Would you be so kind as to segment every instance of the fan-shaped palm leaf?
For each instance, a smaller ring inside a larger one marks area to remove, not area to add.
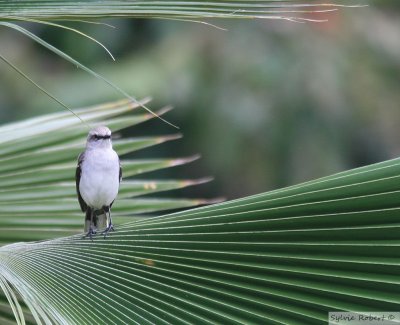
[[[396,179],[400,168],[397,160],[389,167],[377,166],[354,175],[339,175],[335,178],[188,212],[126,224],[106,240],[97,240],[93,243],[75,237],[34,244],[22,244],[5,247],[0,251],[5,277],[34,306],[42,306],[53,321],[70,324],[173,323],[187,322],[202,323],[260,323],[319,324],[325,321],[329,310],[395,310],[399,307],[398,258],[398,193],[389,185],[388,178]],[[362,182],[355,181],[357,176],[366,177]]]
[[[14,123],[0,127],[1,138],[0,143],[0,231],[2,243],[57,237],[61,235],[82,232],[82,218],[76,198],[74,178],[77,157],[84,147],[88,129],[77,119],[67,112],[62,112]],[[208,180],[130,180],[129,177],[145,172],[187,163],[198,157],[197,156],[181,159],[167,159],[137,160],[123,159],[124,180],[121,186],[120,199],[114,210],[116,219],[137,217],[141,214],[161,210],[179,208],[206,203],[206,200],[182,199],[168,199],[142,198],[143,195],[197,184]],[[124,101],[78,110],[79,115],[92,125],[107,124],[114,132],[152,118],[151,114],[135,114],[131,112],[140,105]],[[143,148],[159,144],[180,137],[175,135],[134,138],[114,139],[114,147],[121,156]],[[160,111],[161,115],[169,109],[164,109]],[[36,231],[25,231],[33,227]]]
[[[373,311],[396,310],[400,307],[399,262],[400,159],[396,159],[287,188],[228,202],[163,216],[135,220],[122,224],[118,221],[117,231],[105,239],[97,236],[93,242],[79,235],[46,241],[8,245],[0,248],[0,283],[5,294],[1,303],[0,315],[5,324],[14,315],[21,324],[25,318],[36,323],[79,324],[162,324],[167,323],[224,324],[321,324],[327,322],[328,310]],[[7,241],[28,239],[21,230],[28,227],[31,234],[47,232],[44,228],[58,226],[65,231],[69,225],[76,230],[80,218],[74,220],[72,184],[67,182],[58,188],[55,184],[66,181],[66,176],[59,177],[57,172],[45,178],[55,162],[40,162],[49,168],[31,174],[28,182],[18,176],[19,184],[11,185],[11,178],[0,194],[10,200],[10,204],[0,203],[0,217],[3,238]],[[72,148],[80,144],[84,130],[72,127],[73,116],[55,114],[6,127],[0,130],[10,140],[1,144],[1,150],[19,155],[36,152],[50,145]],[[158,183],[130,183],[121,191],[124,198],[156,189]],[[111,110],[104,106],[81,112],[94,123],[96,114],[117,114],[130,108],[124,103]],[[145,210],[145,204],[123,199],[118,202],[121,215]],[[31,138],[39,135],[31,148],[25,148],[21,137],[27,124]],[[7,179],[10,175],[24,175],[19,169],[28,167],[16,165],[14,169],[2,161],[9,171],[0,177]],[[65,157],[57,164],[72,174],[73,165],[65,164]],[[169,188],[180,186],[177,182],[161,183]],[[113,118],[114,128],[124,120]],[[60,131],[68,133],[68,137],[57,137]],[[136,116],[138,122],[151,116]],[[18,297],[28,306],[19,306]],[[7,300],[14,309],[6,309]],[[159,161],[166,166],[172,161]],[[35,174],[41,184],[34,183]],[[59,199],[65,195],[69,198],[64,201]],[[6,130],[15,129],[11,135]],[[140,169],[146,169],[146,161]],[[43,198],[52,191],[48,199]]]

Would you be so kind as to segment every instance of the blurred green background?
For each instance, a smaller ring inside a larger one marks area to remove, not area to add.
[[[147,20],[108,20],[115,28],[89,24],[72,24],[105,44],[117,58],[114,63],[101,48],[88,40],[70,32],[33,24],[28,25],[30,30],[106,77],[137,98],[152,96],[151,109],[171,104],[176,108],[164,117],[181,127],[178,131],[156,119],[126,132],[133,135],[168,134],[181,132],[185,138],[140,153],[140,157],[176,157],[200,153],[203,158],[189,165],[166,171],[152,177],[196,178],[210,175],[215,177],[214,182],[184,191],[186,195],[204,197],[223,196],[230,199],[298,183],[348,169],[396,157],[400,154],[398,136],[400,125],[400,1],[375,1],[368,8],[348,9],[316,18],[330,18],[328,23],[296,23],[274,20],[212,21],[227,31],[195,23]],[[0,32],[0,46],[2,54],[51,92],[71,107],[79,107],[122,98],[113,89],[13,31],[2,28]],[[4,64],[0,63],[0,119],[2,123],[63,109]]]

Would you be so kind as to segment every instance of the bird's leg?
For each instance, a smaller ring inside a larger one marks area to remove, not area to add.
[[[108,206],[104,206],[103,209],[106,214],[107,214],[108,211],[108,216],[109,220],[108,224],[106,228],[102,233],[104,236],[105,239],[106,237],[110,231],[114,231],[114,228],[112,223],[111,212],[111,208]]]
[[[96,234],[96,228],[94,227],[93,218],[93,217],[97,218],[94,214],[94,209],[89,208],[87,209],[90,209],[90,224],[88,233],[86,234],[84,238],[88,237],[88,235],[90,239],[93,240],[92,237],[92,236]]]

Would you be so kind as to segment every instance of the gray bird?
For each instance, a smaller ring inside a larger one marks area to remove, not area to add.
[[[111,208],[115,199],[117,196],[122,175],[122,171],[117,153],[113,150],[111,140],[111,133],[110,129],[104,126],[98,126],[91,130],[88,134],[85,151],[80,154],[78,160],[78,165],[76,169],[76,187],[79,203],[82,211],[86,213],[86,220],[90,222],[89,230],[85,237],[89,236],[91,238],[96,233],[97,227],[97,216],[104,213],[106,214],[107,222],[107,226],[102,233],[105,237],[110,231],[114,230],[111,217]]]

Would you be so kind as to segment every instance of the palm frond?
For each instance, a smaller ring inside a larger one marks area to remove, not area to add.
[[[92,1],[88,2],[74,1],[31,1],[27,0],[15,2],[0,2],[0,19],[14,20],[12,18],[20,18],[47,20],[64,19],[72,20],[77,19],[112,17],[155,18],[188,20],[210,18],[236,19],[240,18],[255,19],[284,19],[301,21],[306,20],[312,20],[301,16],[302,14],[315,13],[322,13],[334,11],[341,7],[352,7],[348,5],[329,3],[302,3],[298,1],[281,1],[277,0],[263,1],[209,1],[205,2],[197,1],[168,1],[164,0],[158,1]]]
[[[370,311],[397,310],[400,306],[399,260],[400,160],[396,159],[286,188],[241,199],[182,212],[129,222],[121,226],[108,239],[97,238],[92,242],[75,236],[37,243],[24,243],[5,246],[0,249],[0,265],[4,283],[18,293],[40,319],[48,318],[60,324],[117,324],[218,323],[241,324],[319,324],[327,322],[329,311]]]
[[[36,240],[57,237],[82,232],[82,217],[76,197],[74,179],[77,157],[84,147],[88,129],[66,111],[34,118],[0,127],[0,181],[2,185],[0,191],[0,224],[1,244],[24,240]],[[204,199],[177,199],[145,198],[143,195],[199,184],[210,179],[190,180],[131,180],[130,177],[147,172],[188,163],[198,158],[198,156],[185,158],[170,158],[131,160],[133,159],[122,159],[124,181],[121,186],[121,197],[114,210],[116,221],[123,222],[137,218],[145,213],[186,207],[208,203]],[[92,125],[107,124],[114,132],[151,119],[153,114],[135,114],[135,111],[140,105],[127,101],[112,103],[76,110],[79,115]],[[180,135],[127,138],[121,138],[113,140],[116,151],[122,156],[144,148],[180,138]],[[164,114],[169,108],[159,110],[159,114]],[[149,101],[144,100],[142,105]]]

